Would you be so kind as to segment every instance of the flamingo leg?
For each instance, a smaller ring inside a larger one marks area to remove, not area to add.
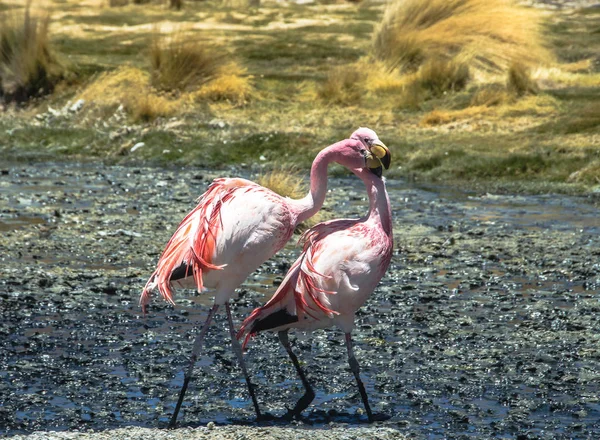
[[[193,373],[193,370],[206,334],[210,325],[211,321],[219,306],[217,305],[213,305],[200,332],[194,342],[191,356],[190,363],[185,373],[183,386],[180,392],[178,401],[176,407],[169,424],[169,430],[176,426],[177,417],[179,412],[188,386]]]
[[[305,393],[296,404],[292,410],[288,410],[288,417],[298,417],[302,411],[308,407],[310,403],[314,400],[315,394],[300,365],[298,359],[292,350],[288,336],[288,330],[278,331],[279,339],[289,356],[302,382],[305,389]]]
[[[374,419],[368,400],[367,394],[363,383],[360,377],[360,369],[358,361],[357,361],[353,352],[351,336],[350,333],[345,333],[345,339],[348,352],[348,358],[350,367],[355,377],[357,384],[365,409],[367,413],[369,422],[372,423]]]
[[[235,330],[233,324],[229,303],[225,303],[226,310],[229,327],[232,343],[232,348],[238,359],[239,364],[242,370],[254,407],[257,417],[261,421],[262,417],[257,400],[254,390],[254,387],[250,380],[250,379],[243,357],[242,349],[237,339]]]

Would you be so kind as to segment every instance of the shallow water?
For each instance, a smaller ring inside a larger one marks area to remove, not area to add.
[[[396,248],[390,269],[357,318],[356,352],[373,409],[392,417],[382,424],[417,438],[594,438],[600,436],[600,335],[600,233],[598,202],[585,197],[499,195],[467,193],[444,187],[412,185],[401,181],[387,182],[393,208]],[[173,409],[197,323],[204,320],[211,301],[210,295],[179,294],[176,309],[155,298],[148,317],[141,316],[137,297],[170,234],[207,185],[211,172],[62,164],[45,165],[5,167],[8,173],[0,176],[0,341],[0,433],[11,434],[42,429],[98,429],[123,426],[165,426]],[[182,425],[217,423],[253,423],[253,411],[230,347],[223,314],[211,329],[180,417]],[[298,335],[293,343],[318,393],[303,422],[318,427],[333,423],[365,423],[362,406],[346,361],[343,336],[336,329]],[[302,386],[274,335],[262,334],[253,340],[246,357],[264,410],[280,416],[302,393]],[[236,323],[267,298],[299,250],[292,244],[248,279],[233,307]],[[361,215],[367,210],[363,187],[354,179],[333,179],[327,204],[337,218]]]

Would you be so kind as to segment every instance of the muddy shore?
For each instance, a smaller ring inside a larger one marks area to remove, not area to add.
[[[369,427],[346,359],[342,335],[334,329],[291,338],[318,394],[302,421],[291,424],[277,420],[257,424],[234,358],[228,346],[224,315],[218,315],[180,417],[180,431],[163,430],[173,409],[197,323],[204,319],[211,295],[198,296],[189,291],[180,293],[175,309],[156,298],[144,318],[136,301],[169,235],[215,175],[205,171],[75,164],[1,165],[0,169],[0,435],[33,438],[267,438],[600,438],[600,225],[597,196],[519,196],[466,193],[438,187],[417,187],[393,180],[387,183],[394,211],[395,249],[391,268],[357,319],[356,352],[374,411],[391,417]],[[254,339],[246,355],[262,407],[277,418],[302,394],[302,387],[275,336],[267,333]],[[298,251],[292,243],[248,280],[233,306],[237,323],[271,294]],[[361,185],[351,178],[331,180],[327,207],[335,217],[362,215],[367,207]]]

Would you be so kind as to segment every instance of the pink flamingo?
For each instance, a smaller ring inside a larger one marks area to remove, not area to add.
[[[368,166],[381,169],[381,162],[371,153],[370,148],[380,142],[375,132],[366,128],[359,128],[347,139],[334,144],[322,150],[316,157],[312,165],[310,177],[310,191],[304,198],[297,200],[285,198],[253,182],[239,178],[223,178],[214,180],[207,190],[199,199],[198,205],[185,217],[168,243],[141,295],[140,302],[145,314],[151,291],[157,288],[165,300],[174,304],[172,286],[174,282],[183,286],[196,287],[199,293],[208,287],[215,290],[214,303],[200,332],[194,342],[190,363],[185,373],[184,381],[175,410],[170,421],[169,427],[175,427],[178,414],[205,336],[214,314],[221,305],[225,305],[233,349],[239,361],[258,419],[262,416],[244,362],[241,348],[235,336],[229,302],[237,287],[262,263],[274,255],[289,240],[298,224],[312,216],[322,207],[327,189],[327,167],[330,162],[336,162],[350,169]]]
[[[370,423],[374,420],[366,392],[359,373],[359,365],[353,353],[351,337],[355,313],[369,297],[386,271],[391,259],[393,246],[391,210],[385,184],[381,178],[364,169],[352,170],[366,184],[370,206],[368,215],[360,219],[341,219],[320,223],[302,235],[303,252],[293,265],[272,298],[263,306],[255,309],[243,323],[237,337],[244,337],[244,349],[252,335],[264,330],[278,331],[279,338],[290,358],[305,388],[305,393],[289,413],[287,417],[297,417],[314,400],[315,394],[289,344],[288,329],[294,328],[310,331],[314,329],[336,325],[344,332],[350,368],[355,377],[362,400]],[[386,147],[379,143],[371,150],[377,157],[384,158],[383,164],[389,166],[390,156]]]

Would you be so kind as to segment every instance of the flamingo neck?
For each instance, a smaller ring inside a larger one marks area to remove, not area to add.
[[[296,225],[313,216],[320,210],[324,202],[327,190],[327,169],[330,162],[335,161],[336,155],[336,149],[332,148],[338,145],[334,145],[322,150],[316,157],[312,164],[310,175],[310,188],[309,192],[304,198],[297,200],[292,200],[290,204],[297,214]]]
[[[369,201],[369,211],[367,217],[367,221],[380,225],[387,235],[391,237],[392,229],[392,218],[389,197],[385,187],[385,183],[382,179],[375,176],[369,171],[363,169],[358,172],[354,171],[366,185]]]

